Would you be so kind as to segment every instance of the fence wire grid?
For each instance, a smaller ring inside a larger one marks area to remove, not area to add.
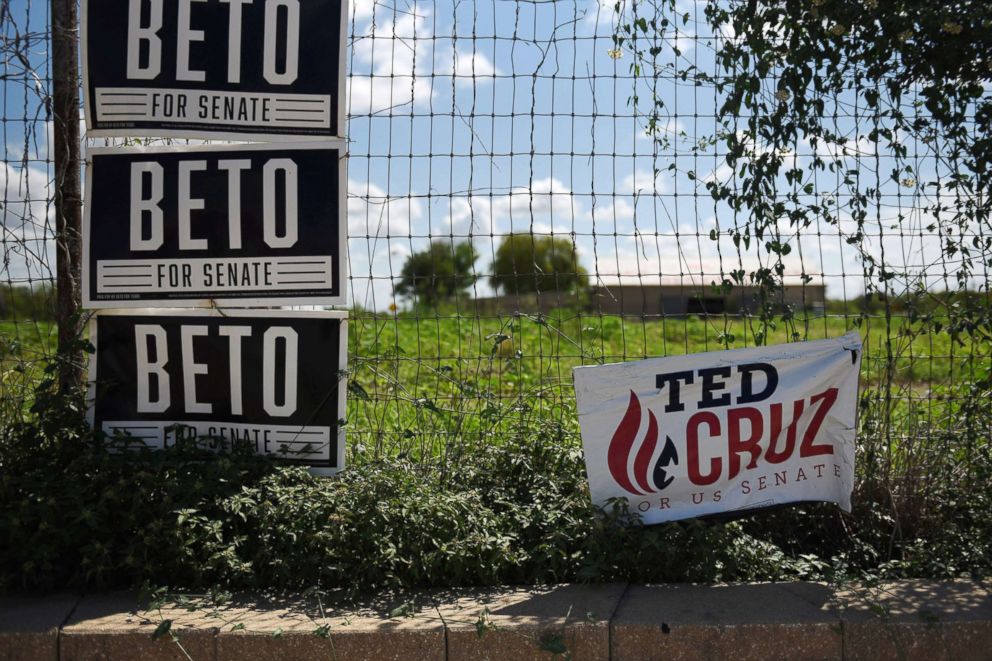
[[[857,327],[865,338],[861,436],[903,480],[918,480],[933,455],[976,443],[963,436],[962,401],[989,364],[986,343],[956,342],[932,329],[917,333],[901,298],[911,292],[968,290],[987,296],[988,270],[973,272],[962,286],[954,259],[943,252],[932,210],[949,167],[932,144],[910,143],[901,163],[911,163],[917,180],[891,174],[893,159],[866,137],[879,123],[847,99],[833,98],[827,111],[851,147],[835,157],[877,194],[866,222],[779,227],[777,240],[790,250],[770,250],[765,241],[734,242],[743,215],[712,196],[706,183],[736,178],[720,140],[719,93],[678,74],[681,65],[721,78],[714,51],[733,34],[710,34],[702,3],[678,2],[678,25],[657,38],[674,59],[646,75],[633,52],[613,40],[626,19],[611,0],[420,2],[356,0],[349,19],[348,70],[350,356],[348,423],[349,462],[402,453],[426,464],[452,466],[458,454],[522,431],[578,441],[570,369],[579,365],[836,336]],[[37,0],[1,0],[3,66],[2,281],[0,296],[4,411],[12,419],[22,415],[54,349],[54,273],[48,5]],[[813,173],[797,193],[844,207],[852,202],[840,170]],[[868,250],[900,275],[881,280],[849,241],[858,230]],[[746,276],[777,266],[781,288],[766,292]],[[815,146],[797,143],[789,156],[800,166],[818,154]],[[758,313],[771,298],[775,315]]]

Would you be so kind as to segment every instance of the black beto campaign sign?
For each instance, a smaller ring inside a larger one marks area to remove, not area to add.
[[[343,136],[344,100],[345,27],[348,14],[347,0],[83,0],[83,30],[84,86],[87,128],[91,136],[145,135],[195,137],[278,135]]]
[[[162,312],[149,310],[137,313],[103,312],[92,319],[89,334],[97,349],[90,362],[91,402],[90,423],[110,436],[127,435],[153,449],[169,446],[184,438],[202,438],[218,448],[239,445],[331,472],[343,468],[344,446],[340,421],[345,417],[346,314],[342,312],[306,312],[229,310],[223,312],[202,310]]]
[[[247,306],[310,304],[335,305],[345,304],[345,216],[346,172],[341,141],[319,143],[141,148],[90,149],[83,228],[84,250],[83,294],[85,307],[209,306],[213,304]]]

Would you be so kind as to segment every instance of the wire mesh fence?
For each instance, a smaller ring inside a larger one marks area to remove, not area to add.
[[[51,78],[47,55],[50,23],[47,3],[4,2],[0,7],[0,35],[3,61],[0,121],[4,145],[2,169],[0,173],[0,202],[3,214],[0,313],[3,332],[2,357],[2,408],[5,416],[20,413],[54,348],[54,229],[51,180],[52,164],[48,148],[50,120],[47,103],[51,96]]]
[[[350,462],[400,454],[443,468],[456,466],[458,455],[508,434],[563,435],[578,442],[570,375],[572,366],[833,336],[858,327],[864,336],[861,464],[905,484],[924,484],[940,454],[983,451],[988,425],[975,427],[968,408],[979,404],[989,363],[989,345],[982,335],[944,332],[976,311],[988,311],[987,222],[979,213],[954,234],[979,256],[977,268],[963,269],[961,254],[946,250],[947,208],[962,195],[949,184],[964,167],[941,149],[940,141],[910,137],[895,154],[880,140],[891,120],[859,104],[858,94],[821,99],[820,114],[842,141],[769,146],[755,131],[752,115],[726,111],[720,50],[739,39],[732,28],[716,29],[705,3],[615,3],[607,0],[438,2],[358,1],[351,8],[348,67],[350,356],[348,424]],[[52,180],[47,5],[37,0],[3,0],[3,181],[2,346],[4,415],[21,416],[54,349]],[[763,236],[751,234],[755,210],[728,202],[727,192],[746,190],[750,176],[727,147],[731,137],[755,163],[772,151],[803,176],[784,173],[769,202],[784,205]],[[789,222],[789,207],[823,209],[802,222]],[[906,114],[926,113],[910,88],[904,100]],[[773,74],[754,94],[779,96]]]

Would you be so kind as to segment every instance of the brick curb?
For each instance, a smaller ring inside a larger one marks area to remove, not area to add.
[[[558,658],[635,660],[655,659],[992,659],[992,597],[988,584],[962,580],[947,582],[912,580],[836,589],[817,583],[748,584],[721,586],[604,584],[482,590],[455,590],[390,597],[340,611],[313,600],[247,601],[193,609],[174,605],[151,612],[136,612],[137,598],[132,593],[82,596],[69,594],[0,598],[0,660],[149,659],[248,661],[255,659],[511,659],[515,661]],[[152,634],[163,620],[171,620],[171,631],[155,640]]]

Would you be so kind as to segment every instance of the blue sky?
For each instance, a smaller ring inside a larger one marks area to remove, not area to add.
[[[616,17],[611,0],[520,3],[497,0],[471,3],[363,2],[354,13],[351,61],[351,266],[354,300],[377,309],[390,301],[388,277],[397,273],[409,252],[423,249],[433,236],[472,240],[480,250],[479,272],[487,273],[501,235],[518,230],[571,235],[576,241],[583,265],[600,284],[672,282],[705,286],[736,267],[751,270],[770,259],[758,245],[740,254],[729,239],[710,240],[710,231],[734,225],[730,209],[714,204],[704,186],[707,178],[729,179],[733,174],[711,148],[693,149],[700,138],[713,134],[717,99],[711,89],[676,80],[669,71],[634,82],[631,52],[611,53]],[[840,127],[852,137],[846,162],[882,188],[892,199],[875,217],[877,229],[904,212],[901,234],[875,239],[875,251],[887,242],[889,259],[921,272],[939,263],[939,245],[922,229],[928,218],[911,216],[920,188],[901,186],[885,174],[875,177],[872,145],[857,137],[855,123]],[[800,234],[783,225],[783,236],[795,248],[786,262],[787,273],[811,275],[835,297],[853,296],[863,291],[862,268],[844,238],[853,226],[814,227]],[[680,62],[714,74],[713,39],[706,30],[700,3],[681,2],[677,10],[690,18],[666,39],[682,51]],[[644,112],[655,95],[666,103],[658,141],[645,134]],[[817,194],[829,195],[838,185],[833,174],[816,178]],[[808,145],[797,145],[793,157],[801,167],[813,153]],[[486,282],[479,282],[477,294],[491,294]],[[635,93],[642,101],[638,112],[630,102]],[[685,176],[692,169],[701,179]]]
[[[703,184],[707,177],[733,177],[713,148],[692,149],[700,138],[713,133],[717,100],[712,89],[675,80],[668,71],[634,82],[630,52],[613,53],[614,1],[560,0],[555,2],[355,0],[349,25],[349,254],[352,302],[380,310],[392,304],[392,281],[410,254],[439,239],[472,240],[480,254],[478,275],[486,276],[501,237],[513,230],[571,236],[576,242],[583,267],[601,284],[674,282],[700,288],[736,268],[751,269],[770,258],[757,245],[740,254],[728,238],[712,241],[709,232],[734,225],[733,214],[713,202]],[[3,98],[5,161],[0,180],[4,209],[5,280],[45,277],[44,261],[52,259],[50,213],[44,200],[49,177],[44,122],[24,164],[24,117],[38,110],[38,89],[7,81]],[[875,178],[889,197],[876,213],[874,247],[912,271],[946,273],[935,238],[924,228],[931,220],[919,211],[925,183],[891,181],[884,161],[876,177],[872,145],[857,139],[852,121],[847,125],[852,140],[846,160],[869,181]],[[785,267],[793,277],[805,272],[828,286],[829,297],[851,297],[863,291],[862,267],[844,239],[851,226],[823,226],[801,233],[782,225],[783,238],[794,245]],[[682,62],[713,73],[712,41],[703,24],[702,4],[680,2],[690,20],[667,38],[682,50]],[[629,101],[636,93],[645,107],[653,94],[664,100],[667,113],[656,136],[646,135],[643,116]],[[43,30],[47,3],[32,0],[30,31]],[[817,195],[832,195],[838,184],[833,176],[816,178]],[[36,42],[29,58],[37,66],[46,62],[45,41]],[[23,26],[29,4],[15,0],[12,11]],[[792,157],[802,166],[812,151],[798,144]],[[900,212],[907,216],[898,233],[884,231]],[[937,176],[921,149],[922,175]],[[475,287],[477,296],[492,294],[484,276]],[[15,244],[14,237],[28,239],[29,252]],[[684,174],[690,169],[700,174],[695,182]]]

